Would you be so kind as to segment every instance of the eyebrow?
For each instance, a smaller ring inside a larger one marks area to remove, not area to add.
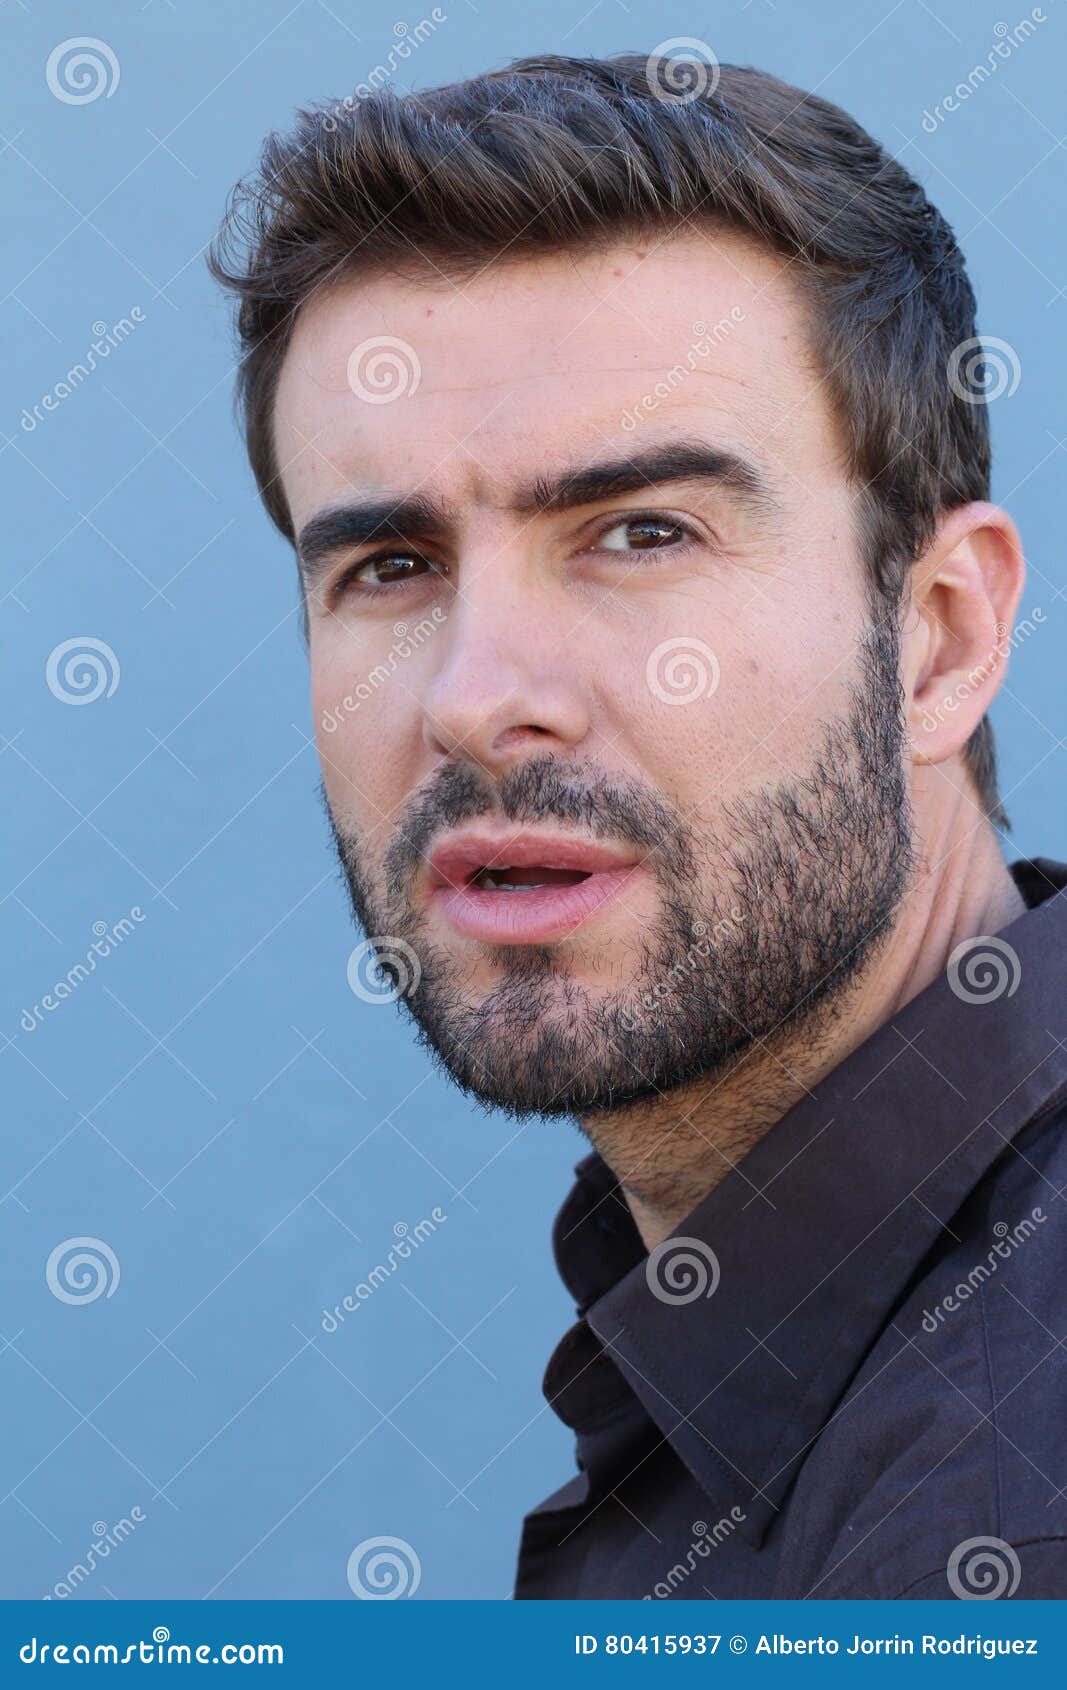
[[[781,510],[757,464],[737,452],[696,440],[653,445],[648,449],[547,477],[539,475],[507,501],[506,508],[520,516],[556,513],[680,481],[699,481],[719,486],[740,507],[767,517]],[[310,584],[336,552],[382,540],[410,543],[416,537],[442,534],[455,524],[449,507],[425,495],[354,500],[319,513],[308,520],[296,540],[297,555],[306,581]]]

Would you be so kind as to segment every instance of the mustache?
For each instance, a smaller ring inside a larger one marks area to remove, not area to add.
[[[581,828],[594,837],[623,841],[655,852],[658,860],[678,876],[694,872],[695,854],[692,833],[675,810],[650,788],[635,781],[610,778],[595,770],[548,755],[529,759],[495,780],[476,765],[447,765],[409,801],[383,858],[382,871],[389,898],[400,899],[408,892],[434,838],[469,821],[491,815],[519,824],[555,820]]]

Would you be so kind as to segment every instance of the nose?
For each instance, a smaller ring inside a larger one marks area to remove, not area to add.
[[[523,589],[515,582],[504,579],[499,559],[480,572],[475,564],[467,577],[473,584],[454,598],[438,647],[440,661],[422,696],[424,742],[435,755],[474,761],[491,773],[500,773],[531,755],[571,753],[584,739],[591,728],[587,682],[574,658],[570,635],[581,614],[573,603],[558,603],[548,587]]]

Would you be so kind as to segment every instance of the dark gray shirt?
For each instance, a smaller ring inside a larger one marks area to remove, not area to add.
[[[553,1233],[559,1270],[578,1304],[578,1320],[554,1351],[544,1383],[550,1405],[575,1434],[578,1475],[526,1518],[515,1594],[521,1598],[1067,1597],[1067,866],[1042,859],[1011,868],[1029,909],[998,935],[968,941],[943,975],[839,1065],[747,1154],[659,1251],[647,1255],[613,1177],[597,1155],[583,1161]]]

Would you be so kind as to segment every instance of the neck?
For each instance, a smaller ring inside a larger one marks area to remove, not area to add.
[[[944,971],[953,949],[966,938],[999,932],[1026,908],[1002,857],[991,826],[974,826],[973,808],[964,801],[936,834],[920,842],[920,867],[881,946],[861,974],[801,1026],[785,1023],[771,1039],[757,1041],[721,1073],[626,1109],[582,1123],[585,1131],[620,1183],[643,1240],[649,1250],[673,1233],[690,1212],[803,1095]]]

